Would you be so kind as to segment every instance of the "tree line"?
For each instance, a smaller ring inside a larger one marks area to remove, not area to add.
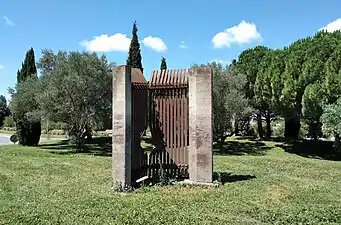
[[[337,142],[340,140],[340,120],[336,120],[340,116],[341,78],[341,31],[331,32],[320,31],[313,36],[300,39],[282,49],[271,49],[265,46],[259,46],[243,51],[238,58],[224,69],[221,64],[213,63],[208,64],[213,68],[214,86],[213,101],[215,138],[222,143],[228,135],[238,133],[241,125],[246,126],[252,117],[257,121],[257,133],[260,138],[272,136],[271,123],[273,119],[284,118],[284,137],[290,139],[298,139],[302,122],[308,126],[307,136],[316,139],[322,136],[322,126],[325,132],[334,136]],[[265,131],[262,124],[265,119],[266,126]]]
[[[205,64],[212,68],[213,74],[213,132],[214,140],[222,144],[229,135],[252,135],[252,131],[250,121],[254,119],[257,125],[256,131],[260,138],[272,136],[271,122],[281,117],[284,121],[284,138],[298,139],[302,122],[308,125],[308,136],[316,139],[322,136],[322,124],[325,132],[332,134],[339,142],[341,131],[336,115],[340,112],[341,82],[339,78],[341,71],[341,32],[337,31],[332,33],[321,31],[313,36],[298,40],[288,46],[281,49],[272,49],[265,46],[258,46],[243,51],[236,60],[226,66],[215,62]],[[35,63],[34,52],[31,48],[27,53],[21,69],[17,72],[17,85],[9,91],[12,98],[10,107],[17,129],[20,144],[33,146],[38,144],[41,133],[41,120],[47,120],[65,123],[64,128],[75,142],[78,148],[82,147],[86,138],[91,138],[91,130],[111,127],[112,82],[111,71],[115,64],[108,62],[105,56],[99,56],[94,53],[43,50],[41,58]],[[137,25],[134,21],[132,32],[132,38],[126,63],[133,68],[139,68],[143,72],[141,51],[137,33]],[[167,69],[166,59],[162,56],[160,69]],[[37,68],[41,75],[37,77]]]
[[[79,52],[70,52],[62,51],[54,52],[48,49],[42,50],[42,56],[36,64],[33,47],[27,51],[26,56],[21,68],[17,73],[17,82],[14,88],[10,88],[11,100],[10,107],[16,127],[16,132],[18,136],[19,144],[27,146],[34,146],[38,145],[42,131],[42,121],[58,122],[63,124],[63,128],[76,145],[77,149],[81,149],[86,139],[91,139],[93,130],[111,129],[112,107],[112,79],[111,70],[117,65],[108,61],[105,56],[99,56],[95,53]],[[140,46],[137,34],[137,25],[135,21],[132,30],[132,39],[129,50],[129,54],[127,58],[126,65],[143,70]],[[167,69],[166,59],[162,57],[160,68]],[[9,114],[5,108],[3,114],[0,107],[0,116],[7,117]],[[37,70],[40,70],[40,76],[37,75]],[[7,107],[6,98],[3,103]],[[3,98],[0,98],[0,103],[2,103]]]

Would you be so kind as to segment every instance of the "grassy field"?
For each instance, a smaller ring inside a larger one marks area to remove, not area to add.
[[[89,146],[88,153],[74,153],[67,145],[45,144],[37,148],[26,148],[15,145],[0,147],[0,224],[93,224],[231,224],[341,224],[341,163],[336,156],[330,156],[325,153],[317,154],[317,150],[301,149],[315,147],[309,142],[284,145],[280,142],[263,142],[243,140],[230,140],[223,151],[216,152],[214,158],[214,171],[231,173],[226,179],[225,184],[217,188],[188,187],[182,186],[154,187],[142,188],[128,194],[113,193],[111,189],[111,162],[109,145],[102,144]]]

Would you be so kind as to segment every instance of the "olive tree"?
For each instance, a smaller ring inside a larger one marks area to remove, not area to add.
[[[81,149],[88,134],[89,127],[100,126],[106,117],[110,117],[111,111],[112,87],[112,79],[110,71],[110,65],[104,56],[100,58],[96,53],[76,52],[64,52],[60,51],[56,54],[49,50],[44,50],[43,55],[38,64],[38,68],[40,69],[42,74],[40,78],[40,91],[36,98],[39,103],[40,114],[43,118],[67,124],[67,131],[69,135],[76,143],[77,149]]]

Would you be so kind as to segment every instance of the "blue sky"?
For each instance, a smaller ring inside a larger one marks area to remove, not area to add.
[[[133,20],[137,21],[145,74],[148,79],[152,70],[159,68],[161,56],[166,57],[169,68],[185,68],[190,66],[194,63],[204,63],[215,60],[223,62],[228,62],[237,57],[241,51],[260,44],[273,48],[281,48],[299,38],[312,35],[321,28],[331,24],[326,28],[330,30],[341,29],[341,23],[341,4],[340,0],[309,1],[305,0],[279,0],[275,1],[265,0],[252,1],[192,0],[183,1],[175,0],[171,1],[151,0],[142,1],[122,0],[103,0],[99,1],[61,0],[56,1],[36,0],[25,1],[13,0],[1,0],[0,5],[0,93],[8,97],[7,88],[14,85],[16,81],[16,72],[20,67],[26,52],[32,46],[35,50],[37,61],[40,56],[41,49],[48,48],[54,50],[91,50],[106,54],[109,60],[124,65],[127,55],[127,51]]]

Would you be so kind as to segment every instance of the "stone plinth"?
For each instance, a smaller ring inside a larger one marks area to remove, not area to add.
[[[212,127],[212,75],[211,68],[207,67],[192,69],[192,72],[189,77],[189,157],[189,178],[191,182],[206,183],[212,183],[213,177],[213,166]]]
[[[112,174],[114,185],[118,185],[118,188],[123,188],[127,186],[131,186],[132,182],[131,175],[131,165],[132,143],[133,136],[132,121],[132,90],[131,71],[130,67],[124,66],[119,66],[114,69],[113,74],[113,107],[112,118],[113,122],[112,133]]]

